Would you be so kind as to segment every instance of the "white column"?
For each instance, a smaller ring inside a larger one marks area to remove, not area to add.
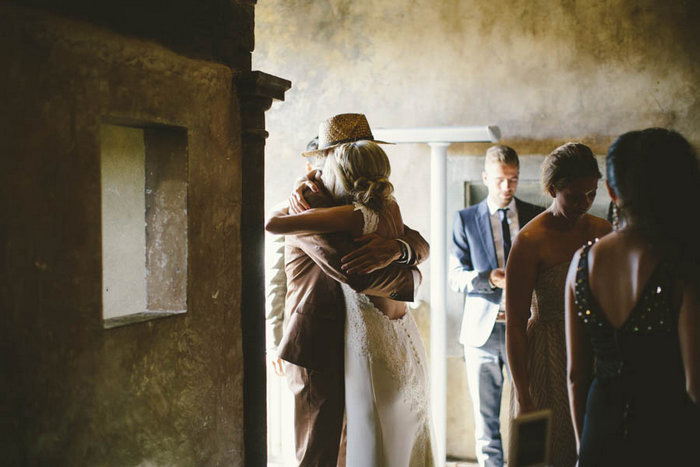
[[[431,265],[430,314],[430,371],[431,375],[430,384],[430,399],[437,444],[435,449],[440,465],[444,465],[446,458],[446,291],[447,278],[446,225],[446,172],[447,150],[450,143],[431,142],[431,213],[431,244],[430,261]]]
[[[441,466],[445,466],[446,456],[446,366],[446,305],[447,283],[447,246],[446,172],[447,148],[451,142],[496,142],[500,137],[500,129],[496,126],[464,126],[458,127],[406,128],[394,128],[376,129],[372,132],[377,139],[397,143],[428,143],[431,148],[431,231],[430,238],[431,250],[430,254],[431,274],[430,307],[431,311],[430,348],[430,399],[437,444],[434,448]]]

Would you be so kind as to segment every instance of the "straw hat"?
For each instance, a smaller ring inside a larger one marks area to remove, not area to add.
[[[303,157],[314,155],[344,143],[353,142],[361,140],[367,140],[383,144],[392,144],[387,142],[375,140],[373,136],[367,120],[364,114],[359,114],[350,113],[336,115],[326,120],[319,125],[318,140],[318,150],[301,153]]]

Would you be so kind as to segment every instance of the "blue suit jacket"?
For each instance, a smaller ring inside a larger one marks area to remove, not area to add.
[[[466,294],[460,338],[460,343],[478,347],[485,343],[493,330],[502,296],[503,289],[491,287],[488,279],[491,270],[498,268],[497,259],[487,202],[483,200],[482,202],[457,212],[453,226],[452,248],[450,261],[449,282],[453,290]],[[515,198],[519,225],[521,229],[533,218],[545,209]]]

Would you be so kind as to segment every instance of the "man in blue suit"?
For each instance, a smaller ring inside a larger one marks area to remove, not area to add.
[[[449,280],[452,290],[466,294],[460,340],[464,347],[468,384],[473,402],[475,422],[476,454],[479,466],[503,466],[503,455],[499,416],[504,379],[503,366],[508,373],[505,342],[505,267],[512,241],[522,227],[545,209],[515,198],[519,172],[519,160],[516,152],[510,147],[500,145],[489,148],[486,154],[482,178],[488,189],[488,196],[484,201],[457,212],[453,227],[453,241],[450,262]]]

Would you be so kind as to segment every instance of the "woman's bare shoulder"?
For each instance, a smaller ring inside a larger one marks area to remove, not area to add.
[[[616,232],[611,232],[597,239],[598,240],[592,248],[592,250],[599,251],[606,251],[610,250],[613,251],[620,247],[620,243],[621,239],[620,235]]]
[[[595,236],[602,237],[606,235],[612,231],[612,227],[610,223],[606,220],[600,217],[589,214],[586,214],[586,220],[589,227]]]
[[[521,229],[516,237],[515,241],[522,244],[533,245],[541,241],[546,235],[546,212],[543,212],[534,218],[524,226]]]
[[[617,232],[613,232],[599,238],[590,249],[588,256],[588,267],[591,278],[595,274],[599,274],[603,271],[619,271],[627,265],[631,266],[630,259],[630,255],[638,255],[641,251],[638,244],[626,236]]]

